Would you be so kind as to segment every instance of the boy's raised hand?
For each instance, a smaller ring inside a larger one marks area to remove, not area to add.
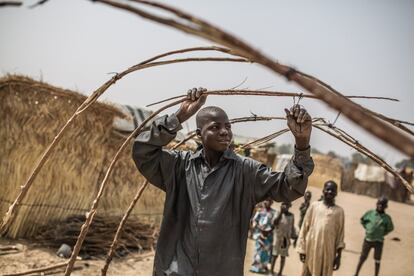
[[[288,126],[295,138],[296,142],[296,148],[299,150],[304,150],[308,148],[311,134],[312,126],[312,121],[311,117],[306,110],[299,105],[295,104],[290,110],[286,109],[285,110],[287,118],[287,122]]]
[[[188,90],[187,95],[187,99],[181,105],[179,109],[176,113],[176,115],[178,119],[181,123],[185,121],[195,114],[206,101],[207,95],[202,94],[208,90],[205,88],[200,87],[199,89],[195,88]]]

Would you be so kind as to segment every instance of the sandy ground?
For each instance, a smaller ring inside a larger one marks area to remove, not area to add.
[[[386,237],[380,275],[405,276],[413,275],[414,263],[414,206],[390,201],[388,211],[394,221],[395,229],[390,235]],[[341,269],[333,274],[338,276],[353,275],[358,261],[364,234],[363,230],[359,223],[359,219],[366,210],[374,208],[376,200],[368,197],[356,195],[340,191],[336,203],[344,208],[346,217],[345,238],[346,248],[343,254]],[[18,245],[20,249],[19,253],[0,255],[0,275],[32,269],[59,263],[65,261],[55,256],[53,251],[33,247],[23,242],[6,240],[0,240],[0,245],[4,246],[8,244]],[[125,258],[114,260],[107,275],[151,275],[153,258],[147,254],[143,258],[136,254],[131,254]],[[78,270],[74,271],[72,275],[90,276],[99,274],[104,261],[102,260],[77,261]],[[291,247],[290,256],[287,260],[283,275],[300,275],[302,266],[295,250]],[[260,275],[248,272],[252,258],[254,245],[253,241],[249,240],[245,265],[245,275]],[[374,262],[371,253],[362,270],[360,275],[374,275]],[[291,210],[297,220],[299,206],[302,199],[293,203]],[[316,188],[311,188],[314,200],[319,198],[321,191]],[[397,237],[402,241],[392,241],[393,237]],[[273,208],[279,208],[279,204],[275,204]],[[279,262],[276,263],[276,271],[279,266]]]

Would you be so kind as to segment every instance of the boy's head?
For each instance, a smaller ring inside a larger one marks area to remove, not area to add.
[[[337,184],[332,180],[328,180],[330,181],[325,182],[323,190],[323,194],[324,200],[329,201],[331,201],[336,197],[337,193]]]
[[[202,143],[205,149],[221,152],[223,152],[228,148],[231,143],[233,135],[231,129],[231,125],[229,121],[228,117],[224,110],[218,107],[214,106],[210,106],[203,108],[197,113],[196,118],[197,129],[196,131],[197,135],[201,138]]]
[[[312,193],[310,191],[306,191],[304,197],[304,198],[306,201],[310,201],[312,196]]]
[[[376,207],[377,211],[381,213],[383,213],[388,206],[388,199],[385,197],[380,197],[377,202]]]

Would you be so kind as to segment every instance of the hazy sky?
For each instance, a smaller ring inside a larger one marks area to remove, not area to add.
[[[372,100],[358,100],[365,106],[394,118],[414,121],[412,82],[414,74],[414,1],[365,1],[210,1],[168,1],[168,3],[205,19],[236,35],[275,59],[318,77],[346,95],[390,96],[400,99],[400,103]],[[131,14],[84,0],[50,0],[47,4],[34,9],[22,8],[0,8],[0,74],[17,73],[46,81],[53,85],[76,90],[87,95],[111,77],[110,72],[120,71],[143,60],[166,51],[196,46],[209,46],[209,42],[139,18]],[[153,68],[130,75],[116,84],[102,98],[118,103],[140,106],[168,97],[184,93],[188,88],[202,86],[211,89],[225,89],[233,87],[246,78],[243,88],[257,89],[267,87],[272,90],[302,92],[299,88],[260,66],[249,64],[206,62],[171,65]],[[294,101],[290,98],[228,97],[211,96],[206,104],[222,106],[228,113],[230,118],[248,116],[251,112],[261,115],[284,115],[283,108],[291,106]],[[337,126],[343,128],[365,145],[393,164],[404,156],[341,116],[337,122]],[[261,137],[284,127],[284,123],[264,122],[234,125],[234,132],[241,135]],[[353,152],[351,148],[314,129],[311,145],[325,152],[332,150],[346,156]],[[337,114],[316,100],[303,100],[302,103],[314,117],[324,117],[332,121]],[[277,139],[278,143],[293,142],[290,133]],[[213,52],[207,55],[203,53],[190,56],[222,56]],[[188,127],[192,129],[195,123],[191,120]],[[27,5],[37,1],[25,1]]]

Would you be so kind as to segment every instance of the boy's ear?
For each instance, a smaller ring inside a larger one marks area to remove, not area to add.
[[[202,129],[198,128],[196,130],[196,135],[200,137],[201,135],[201,130]]]

